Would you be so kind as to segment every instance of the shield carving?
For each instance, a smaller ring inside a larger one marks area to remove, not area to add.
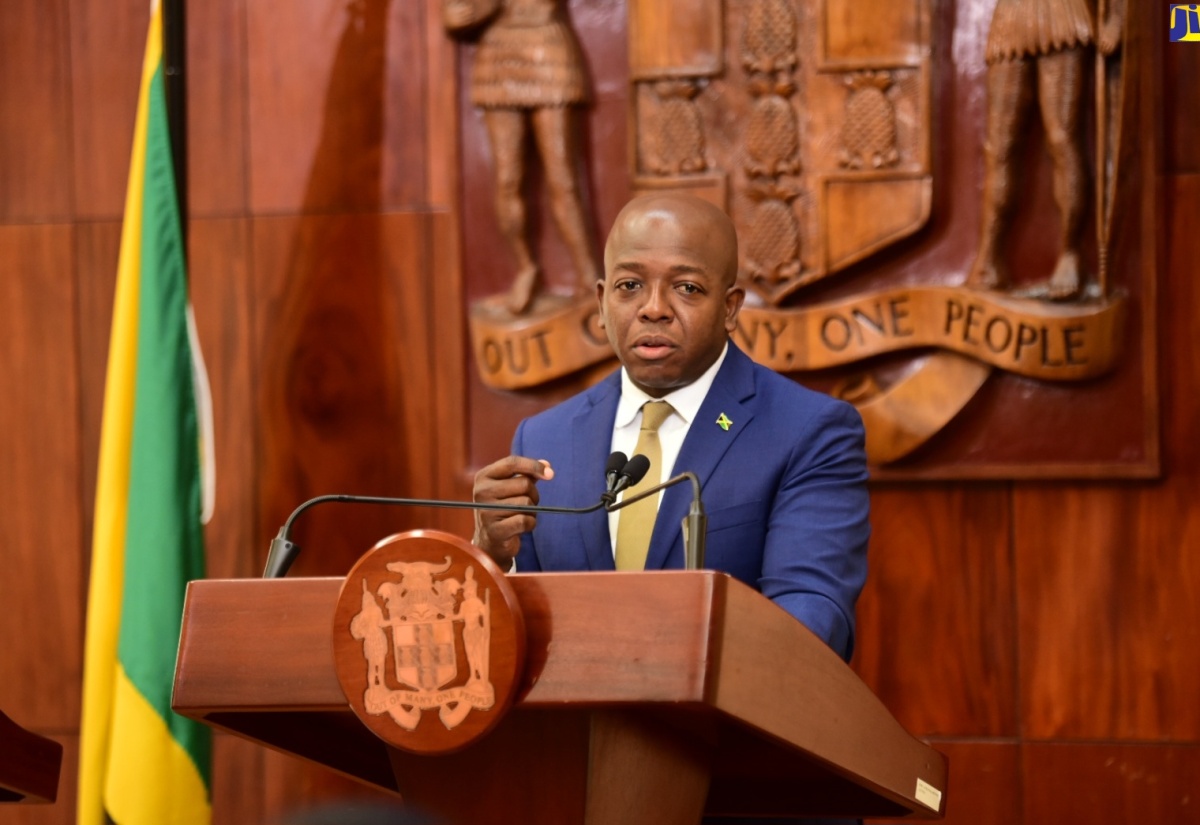
[[[429,691],[441,688],[455,679],[458,672],[454,629],[452,620],[416,621],[401,619],[393,622],[392,629],[396,678],[402,683],[422,691]]]
[[[931,204],[931,18],[928,0],[871,4],[869,15],[849,0],[632,0],[630,8],[630,48],[634,141],[634,189],[640,193],[675,189],[708,198],[732,215],[742,242],[741,278],[767,304],[778,305],[801,288],[835,273],[914,233],[928,221]]]

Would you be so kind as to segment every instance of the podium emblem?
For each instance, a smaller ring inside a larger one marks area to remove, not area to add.
[[[335,617],[334,645],[338,676],[346,697],[361,720],[382,739],[399,748],[421,753],[442,752],[459,749],[496,723],[511,702],[524,653],[523,623],[515,595],[503,574],[484,554],[457,537],[430,531],[417,531],[383,540],[359,561],[344,582]]]

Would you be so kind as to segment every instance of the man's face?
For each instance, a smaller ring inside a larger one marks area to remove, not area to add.
[[[634,384],[653,397],[661,397],[671,390],[693,383],[717,358],[734,326],[745,293],[733,284],[736,271],[736,241],[732,239],[732,228],[707,211],[670,202],[622,211],[606,246],[604,280],[597,285],[601,318],[610,342]]]

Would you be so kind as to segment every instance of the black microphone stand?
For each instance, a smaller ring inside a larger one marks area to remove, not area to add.
[[[285,575],[299,553],[300,547],[289,539],[293,523],[300,514],[314,505],[331,502],[355,504],[422,506],[456,509],[487,510],[521,513],[551,513],[584,514],[599,510],[607,504],[603,500],[589,507],[577,508],[526,505],[494,504],[471,502],[335,494],[315,497],[304,502],[293,511],[271,543],[262,578],[277,578]]]
[[[704,568],[706,517],[701,500],[699,479],[693,472],[688,471],[618,502],[614,498],[627,487],[636,484],[646,473],[650,463],[642,456],[635,456],[619,473],[615,473],[615,457],[625,455],[617,453],[611,457],[608,471],[610,487],[596,504],[581,508],[454,501],[337,494],[319,496],[305,501],[294,510],[271,542],[263,578],[277,578],[285,575],[300,551],[299,546],[290,540],[291,529],[298,516],[311,507],[323,503],[336,503],[417,506],[526,513],[588,514],[603,508],[608,512],[613,512],[686,480],[692,483],[692,500],[689,512],[681,522],[685,543],[685,570],[698,570]]]

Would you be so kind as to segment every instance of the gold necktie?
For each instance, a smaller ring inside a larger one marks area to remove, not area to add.
[[[616,570],[644,570],[658,505],[657,497],[652,495],[621,510],[618,524],[616,550]],[[631,497],[641,491],[657,484],[662,480],[661,449],[657,430],[674,409],[665,401],[647,402],[643,407],[641,427],[635,453],[644,455],[650,460],[650,468],[643,480],[625,492],[625,497]]]

